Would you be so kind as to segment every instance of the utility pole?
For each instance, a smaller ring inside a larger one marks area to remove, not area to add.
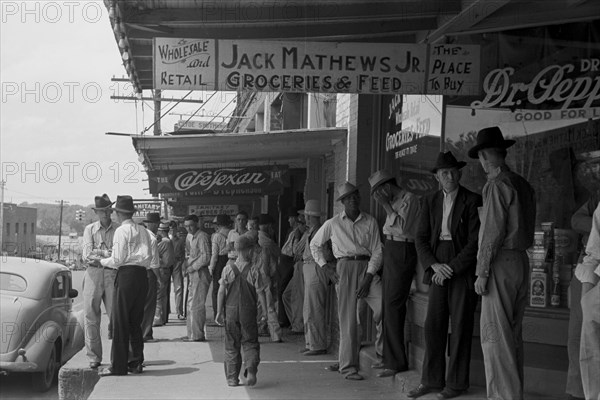
[[[60,202],[60,208],[59,225],[59,229],[58,248],[58,259],[59,263],[61,259],[61,249],[62,229],[62,223],[63,209],[63,205],[64,201],[62,199]]]
[[[3,254],[4,248],[3,243],[4,219],[4,195],[5,181],[0,181],[0,255]]]

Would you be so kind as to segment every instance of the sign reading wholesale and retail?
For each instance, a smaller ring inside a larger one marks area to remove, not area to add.
[[[160,38],[155,38],[153,47],[154,85],[155,89],[180,90],[262,91],[277,92],[315,92],[381,94],[418,94],[479,95],[479,80],[480,48],[475,45],[446,45],[363,43],[306,42]]]
[[[277,165],[266,166],[239,167],[183,170],[149,171],[150,192],[154,194],[162,193],[166,197],[200,196],[264,195],[282,193],[285,186],[289,185],[289,171],[287,166]]]

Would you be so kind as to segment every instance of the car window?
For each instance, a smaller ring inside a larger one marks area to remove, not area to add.
[[[53,282],[52,291],[52,297],[55,298],[60,298],[65,297],[66,293],[66,279],[65,275],[60,274],[55,277],[55,278]]]
[[[23,292],[27,289],[27,284],[26,280],[22,277],[18,275],[9,273],[2,272],[0,275],[0,290],[4,290],[18,292]]]

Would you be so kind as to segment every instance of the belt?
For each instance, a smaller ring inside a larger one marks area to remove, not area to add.
[[[389,240],[399,242],[415,243],[414,239],[407,238],[396,236],[390,235],[386,235],[386,240]]]
[[[370,260],[370,256],[366,255],[357,255],[353,256],[347,256],[341,257],[337,260],[341,260],[360,261],[368,261]]]

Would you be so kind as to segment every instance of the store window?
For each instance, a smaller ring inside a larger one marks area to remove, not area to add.
[[[424,194],[436,190],[438,185],[430,171],[434,164],[439,153],[442,127],[442,114],[443,100],[442,96],[410,95],[398,95],[394,96],[382,96],[381,118],[382,124],[381,143],[383,166],[394,174],[404,188],[416,194]]]
[[[567,24],[456,37],[456,43],[481,45],[481,90],[478,96],[447,98],[444,146],[459,158],[469,162],[463,170],[462,184],[479,193],[487,180],[477,160],[470,160],[467,155],[468,150],[475,145],[477,132],[484,127],[499,126],[506,140],[513,139],[517,143],[509,148],[507,160],[509,167],[529,181],[536,191],[536,230],[542,231],[542,224],[551,223],[555,230],[556,250],[560,265],[556,269],[560,276],[559,290],[553,279],[552,267],[545,268],[546,277],[543,282],[545,301],[540,306],[550,307],[550,291],[560,291],[560,306],[567,306],[566,293],[580,246],[578,236],[571,228],[571,216],[589,197],[600,192],[600,82],[598,78],[600,67],[600,24],[596,22]],[[539,292],[541,285],[532,279],[531,292]],[[534,267],[535,247],[530,252],[530,265]]]

